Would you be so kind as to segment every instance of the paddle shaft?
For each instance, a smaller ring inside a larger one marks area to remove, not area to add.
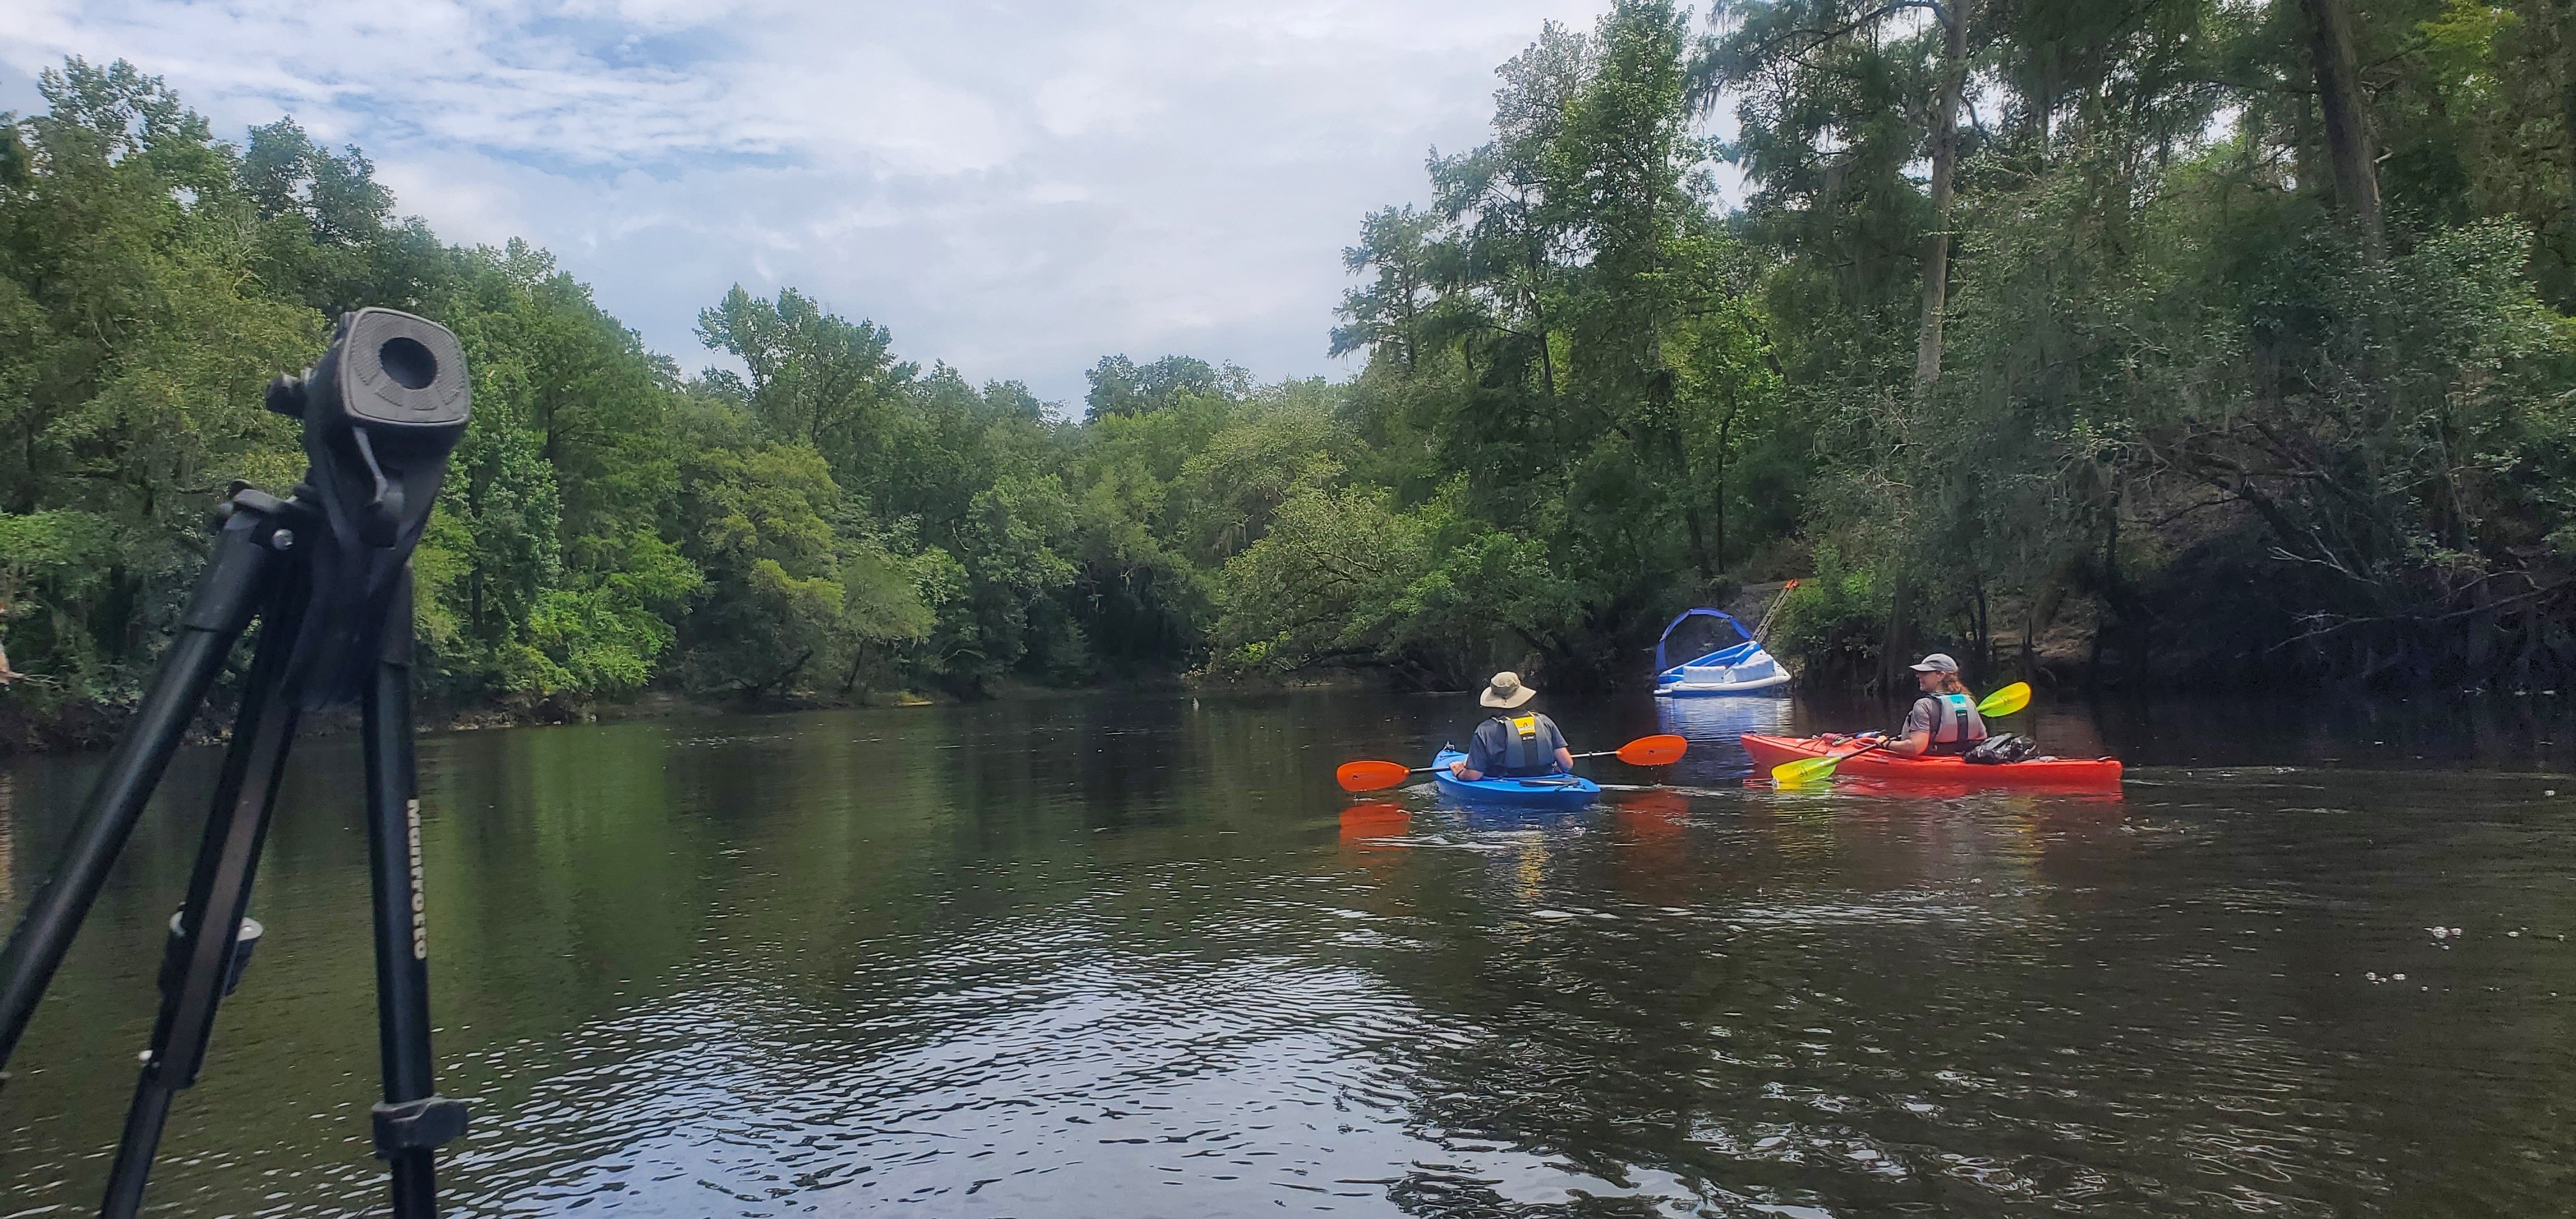
[[[1603,757],[1615,757],[1620,755],[1621,750],[1607,750],[1578,753],[1573,753],[1569,756],[1575,760]],[[1419,768],[1407,773],[1423,773],[1435,769],[1447,769],[1444,767]]]
[[[1618,750],[1579,753],[1570,755],[1577,760],[1618,755]],[[1406,774],[1425,774],[1450,769],[1445,765],[1408,768]]]
[[[1377,790],[1400,784],[1410,777],[1435,772],[1446,768],[1438,762],[1431,766],[1407,768],[1393,762],[1361,760],[1343,764],[1337,771],[1337,781],[1348,791],[1357,792]],[[1640,738],[1629,742],[1616,750],[1567,755],[1569,760],[1610,756],[1634,766],[1652,767],[1668,765],[1680,758],[1687,749],[1687,742],[1679,736],[1660,735]]]
[[[1771,773],[1775,782],[1783,784],[1801,784],[1833,775],[1843,761],[1888,746],[1895,738],[1883,737],[1864,748],[1841,754],[1829,754],[1815,758],[1792,761],[1773,767]]]
[[[1859,750],[1833,757],[1836,763],[1877,750],[1887,748],[1897,738],[1887,737],[1882,737],[1874,743]]]
[[[1446,771],[1452,768],[1447,765],[1437,765],[1433,766],[1407,769],[1407,774],[1424,774],[1436,771]],[[1615,756],[1618,752],[1614,750],[1570,755],[1577,760],[1606,756]]]

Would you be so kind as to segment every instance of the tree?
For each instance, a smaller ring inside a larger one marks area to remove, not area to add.
[[[237,171],[239,186],[257,217],[260,275],[277,291],[332,316],[368,305],[418,309],[439,275],[435,264],[443,252],[421,222],[395,222],[393,193],[374,180],[372,163],[353,145],[337,155],[321,147],[291,117],[249,130]]]
[[[1968,75],[1968,32],[1974,0],[1951,0],[1929,6],[1940,33],[1941,47],[1930,134],[1928,198],[1932,220],[1922,264],[1923,290],[1914,387],[1918,397],[1927,396],[1940,375],[1950,262],[1949,255],[1955,171],[1958,158],[1958,121]]]
[[[19,647],[20,667],[79,672],[81,693],[114,696],[134,688],[178,611],[185,578],[196,566],[201,514],[232,477],[283,485],[297,473],[292,424],[263,410],[261,390],[276,370],[300,366],[321,349],[323,320],[309,308],[259,296],[242,243],[228,239],[243,217],[232,152],[161,83],[121,61],[102,69],[76,59],[39,77],[49,112],[21,119],[7,115],[8,155],[0,158],[0,434],[0,509],[23,515],[81,513],[91,522],[44,530],[60,544],[83,538],[100,546],[76,561],[97,566],[96,576],[58,585],[47,647]]]
[[[2360,83],[2353,13],[2348,0],[2298,0],[2308,26],[2311,67],[2338,202],[2351,219],[2365,250],[2375,257],[2382,252],[2384,237],[2368,101]]]
[[[1145,413],[1166,408],[1185,396],[1239,397],[1250,389],[1249,373],[1230,364],[1220,368],[1194,357],[1172,355],[1140,367],[1124,355],[1104,357],[1085,375],[1091,386],[1087,399],[1089,417]]]
[[[719,448],[698,452],[683,464],[681,553],[708,575],[709,594],[685,620],[683,638],[692,651],[691,676],[701,686],[741,691],[756,697],[789,689],[831,648],[843,610],[842,562],[830,518],[841,497],[821,454],[805,444],[767,444],[747,451]]]
[[[748,401],[767,432],[779,442],[804,444],[824,456],[835,474],[855,493],[871,495],[886,454],[886,412],[919,367],[892,357],[890,331],[863,318],[854,323],[833,314],[792,288],[782,289],[775,301],[752,297],[737,284],[717,306],[701,311],[697,333],[709,347],[735,355],[749,368]]]
[[[1387,354],[1408,377],[1416,372],[1428,313],[1436,299],[1428,240],[1436,219],[1407,206],[1382,208],[1363,219],[1360,243],[1343,250],[1344,265],[1351,273],[1371,276],[1368,285],[1347,290],[1338,312],[1346,321],[1332,330],[1329,353],[1336,357],[1364,349]]]

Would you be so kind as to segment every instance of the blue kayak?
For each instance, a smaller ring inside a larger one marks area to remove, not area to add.
[[[1587,808],[1600,796],[1601,788],[1592,780],[1578,776],[1556,775],[1521,778],[1490,777],[1473,781],[1460,780],[1451,774],[1448,766],[1466,756],[1457,750],[1444,749],[1433,758],[1434,776],[1442,794],[1462,803],[1492,807],[1569,811]]]

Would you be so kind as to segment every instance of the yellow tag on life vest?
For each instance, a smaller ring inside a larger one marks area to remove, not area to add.
[[[1535,714],[1512,717],[1510,723],[1522,740],[1531,742],[1537,735]]]

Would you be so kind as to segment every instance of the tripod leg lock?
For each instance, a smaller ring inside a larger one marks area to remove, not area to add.
[[[468,1114],[466,1103],[434,1095],[422,1099],[398,1103],[378,1103],[371,1108],[377,1157],[390,1160],[405,1152],[433,1149],[462,1134],[466,1129]]]
[[[221,994],[228,998],[236,990],[256,948],[264,937],[264,927],[258,920],[246,917],[240,920],[230,960],[225,965]],[[158,978],[158,988],[167,993],[181,985],[188,963],[183,953],[186,942],[182,924],[186,914],[184,909],[173,914],[168,922],[164,958]]]

